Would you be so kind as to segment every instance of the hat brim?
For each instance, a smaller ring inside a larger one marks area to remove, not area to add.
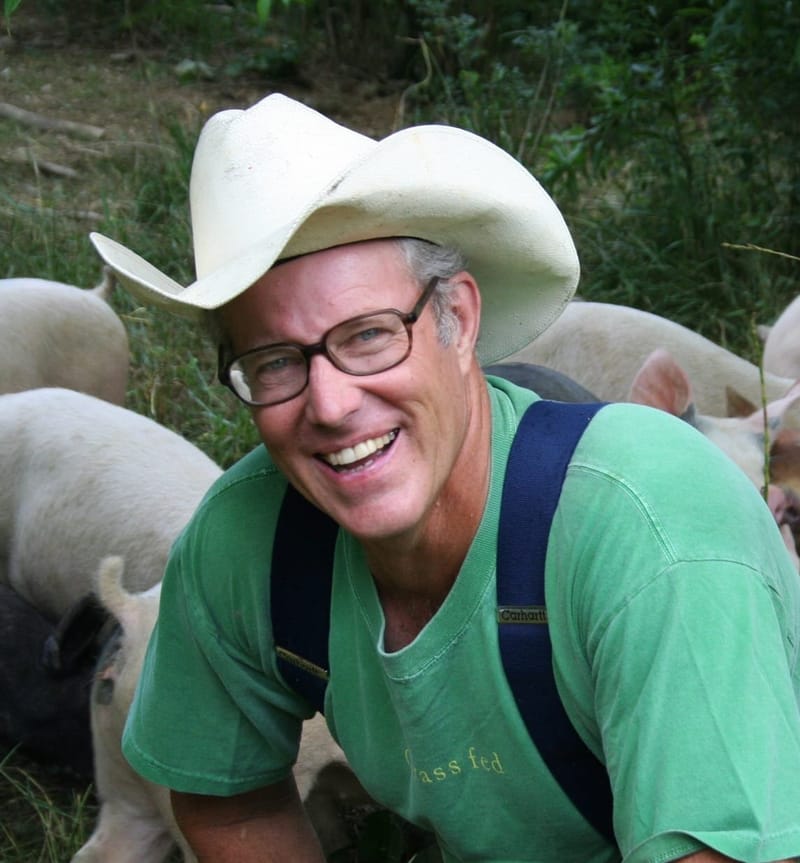
[[[525,346],[556,318],[575,291],[579,274],[577,255],[569,231],[557,207],[531,174],[506,152],[473,133],[445,126],[422,126],[401,130],[378,142],[341,171],[324,189],[294,202],[294,214],[229,261],[184,287],[119,243],[95,232],[90,236],[96,250],[136,297],[179,315],[195,318],[234,299],[281,259],[339,245],[377,238],[409,236],[459,248],[468,257],[468,266],[481,288],[483,307],[478,352],[481,363],[494,362]]]

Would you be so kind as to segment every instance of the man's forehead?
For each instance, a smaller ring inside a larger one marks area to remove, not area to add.
[[[326,267],[334,266],[344,260],[362,261],[366,264],[378,260],[383,261],[388,265],[399,265],[405,268],[406,260],[399,238],[392,237],[363,240],[334,246],[278,260],[266,274],[278,273],[299,265]]]
[[[400,246],[390,241],[371,241],[328,249],[294,258],[272,268],[242,294],[220,309],[221,317],[226,329],[239,333],[249,332],[248,341],[299,339],[299,330],[323,331],[342,321],[375,311],[390,308],[405,312],[416,302],[420,289],[417,281],[412,275]]]
[[[313,284],[318,294],[322,297],[356,303],[389,294],[402,298],[410,291],[415,292],[417,284],[400,245],[390,240],[373,240],[339,246],[310,253],[284,261],[270,269],[251,287],[271,295],[279,302],[293,305],[294,290]]]

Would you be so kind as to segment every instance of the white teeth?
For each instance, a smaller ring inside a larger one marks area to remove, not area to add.
[[[328,454],[322,457],[330,466],[339,467],[348,465],[366,458],[389,444],[395,439],[397,432],[393,431],[379,437],[360,442],[353,447],[347,447],[337,452]]]

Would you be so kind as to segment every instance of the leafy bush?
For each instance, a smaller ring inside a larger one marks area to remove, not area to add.
[[[695,6],[615,0],[602,6],[578,0],[534,21],[533,12],[507,5],[489,18],[472,14],[478,4],[441,0],[412,0],[430,60],[424,84],[412,90],[417,120],[427,116],[470,128],[499,144],[527,164],[559,202],[573,230],[583,263],[582,294],[588,298],[635,305],[675,319],[746,354],[750,350],[749,319],[771,320],[798,290],[796,264],[780,257],[745,253],[729,246],[749,243],[789,253],[800,232],[800,189],[796,145],[800,131],[800,114],[793,109],[799,85],[800,17],[785,15],[784,3],[732,0]]]

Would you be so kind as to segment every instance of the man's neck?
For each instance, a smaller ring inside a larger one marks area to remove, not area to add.
[[[419,529],[411,533],[382,540],[364,548],[386,618],[387,634],[386,649],[398,649],[413,640],[446,598],[456,579],[479,527],[488,495],[491,459],[491,404],[481,372],[476,383],[476,409],[450,478]]]

